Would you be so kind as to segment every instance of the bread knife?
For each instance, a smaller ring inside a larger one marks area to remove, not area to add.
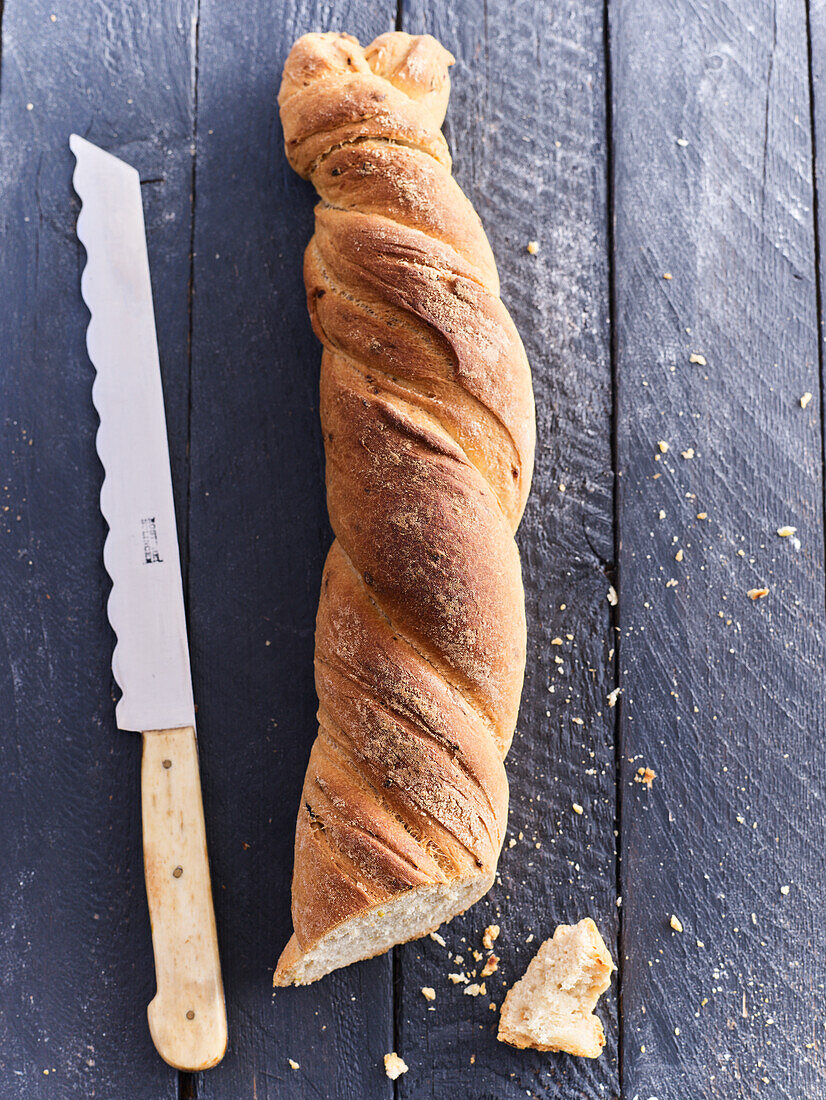
[[[151,1038],[163,1059],[177,1069],[198,1071],[218,1064],[226,1049],[227,1025],[204,827],[187,634],[165,417],[139,175],[133,167],[73,133],[68,143],[77,161],[72,181],[82,204],[76,232],[88,255],[80,290],[91,315],[86,337],[88,353],[96,372],[91,396],[101,420],[95,444],[105,473],[99,503],[108,527],[102,558],[113,585],[106,610],[117,639],[111,667],[122,694],[115,711],[119,729],[142,732],[141,798],[145,878],[158,989],[147,1010]]]

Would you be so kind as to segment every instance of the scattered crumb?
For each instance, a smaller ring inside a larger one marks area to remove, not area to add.
[[[762,587],[760,588],[754,588],[747,591],[747,595],[752,601],[766,597],[769,593],[769,587]]]
[[[467,983],[469,979],[467,977],[464,973],[448,973],[447,978],[454,984]]]
[[[666,514],[665,510],[661,509],[660,509],[658,513],[658,517],[661,521],[662,520],[666,518]]]
[[[298,1070],[300,1067],[300,1063],[291,1058],[288,1058],[288,1062],[290,1066],[293,1070]]]
[[[516,844],[517,843],[515,839],[511,838],[508,843],[508,848],[513,848]]]
[[[694,449],[690,447],[685,450],[681,452],[682,457],[687,460],[693,459],[695,455]]]
[[[785,896],[789,894],[791,888],[787,885],[785,885],[780,887],[780,893]]]
[[[607,597],[608,601],[611,606],[616,606],[618,603],[618,596],[614,586],[609,586]]]
[[[395,1051],[384,1055],[384,1063],[386,1076],[391,1080],[395,1080],[403,1074],[407,1072],[409,1068],[402,1058]]]
[[[431,987],[422,987],[421,992],[424,997],[427,1001],[435,1001],[436,997],[435,990]]]
[[[430,932],[429,934],[430,938],[442,947],[446,947],[446,943],[443,937],[437,932]]]
[[[622,691],[621,687],[617,687],[610,692],[607,697],[607,701],[609,708],[613,708],[616,705],[618,698]]]
[[[687,147],[689,143],[687,139],[681,138],[677,138],[676,141],[677,145],[681,147]]]
[[[639,767],[633,781],[645,785],[648,789],[652,788],[653,781],[656,777],[657,773],[652,768],[645,766],[647,767]]]
[[[556,637],[552,639],[550,644],[556,646],[563,645],[563,641],[561,637]]]
[[[534,240],[530,240],[527,244],[527,252],[531,255],[536,255],[539,251],[539,245],[538,241]]]
[[[662,440],[658,441],[658,446],[660,453],[667,453],[669,450],[669,442]]]
[[[796,527],[790,526],[781,526],[776,531],[777,535],[784,538],[793,536],[797,531]]]
[[[670,926],[675,932],[682,933],[684,930],[682,923],[676,915],[672,914],[670,918]]]
[[[675,555],[675,561],[682,562],[684,557],[684,553],[682,548],[680,548]]]
[[[33,103],[30,102],[26,104],[26,108],[28,112],[33,110]]]
[[[575,802],[572,805],[573,811],[578,815],[582,815],[584,811],[582,806]]]
[[[801,396],[800,400],[800,404],[801,408],[805,409],[808,405],[812,399],[812,393],[806,392]]]
[[[498,938],[500,934],[500,927],[497,925],[490,925],[485,928],[482,941],[483,946],[486,950],[491,951],[494,943]]]
[[[495,972],[498,968],[500,960],[496,955],[490,955],[480,973],[481,978],[486,978]]]
[[[699,520],[703,520],[707,519],[707,513],[705,512],[700,512],[699,514],[698,512],[696,518]]]
[[[486,995],[485,983],[475,983],[465,986],[463,994],[475,997],[481,995]]]
[[[698,353],[691,353],[689,356],[689,363],[696,364],[702,366],[707,366],[707,361],[703,355]]]
[[[696,944],[698,948],[702,949],[706,948],[704,942],[698,939],[697,938],[696,943]]]
[[[671,281],[673,277],[671,273],[667,272],[663,274],[662,279]]]
[[[584,726],[584,721],[582,718],[578,717],[574,717],[573,719],[572,717],[572,722],[580,726]]]
[[[470,1063],[471,1065],[475,1064],[476,1056],[475,1054],[471,1054],[470,1057]]]

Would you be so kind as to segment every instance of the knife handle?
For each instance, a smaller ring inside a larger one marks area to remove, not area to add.
[[[180,1070],[197,1071],[215,1066],[224,1055],[227,1041],[226,1015],[207,853],[195,731],[192,727],[144,732],[141,781],[144,864],[155,963],[157,991],[147,1010],[150,1032],[157,1051],[166,1062]]]

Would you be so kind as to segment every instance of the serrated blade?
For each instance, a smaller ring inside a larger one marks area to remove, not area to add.
[[[186,626],[165,417],[139,175],[134,168],[73,133],[68,143],[77,160],[72,182],[82,204],[76,231],[88,257],[81,281],[81,294],[92,316],[87,331],[87,350],[97,373],[91,394],[101,422],[95,443],[105,474],[100,496],[101,510],[110,529],[104,544],[104,563],[112,582],[107,615],[117,638],[111,666],[122,695],[115,712],[120,729],[142,731],[195,725]]]

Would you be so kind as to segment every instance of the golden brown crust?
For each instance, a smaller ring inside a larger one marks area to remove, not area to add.
[[[319,698],[319,734],[309,762],[297,823],[293,900],[294,935],[280,961],[275,982],[290,981],[303,955],[333,928],[411,890],[493,875],[507,823],[507,784],[503,764],[517,716],[525,659],[524,599],[514,534],[528,493],[533,459],[534,421],[529,369],[519,337],[499,297],[495,264],[478,217],[450,174],[450,158],[440,129],[448,99],[450,55],[433,39],[391,32],[364,49],[349,35],[305,35],[287,59],[279,98],[287,155],[295,171],[312,180],[321,198],[304,268],[311,321],[322,344],[321,415],[327,461],[328,508],[336,538],[325,566],[316,631],[316,682]]]

